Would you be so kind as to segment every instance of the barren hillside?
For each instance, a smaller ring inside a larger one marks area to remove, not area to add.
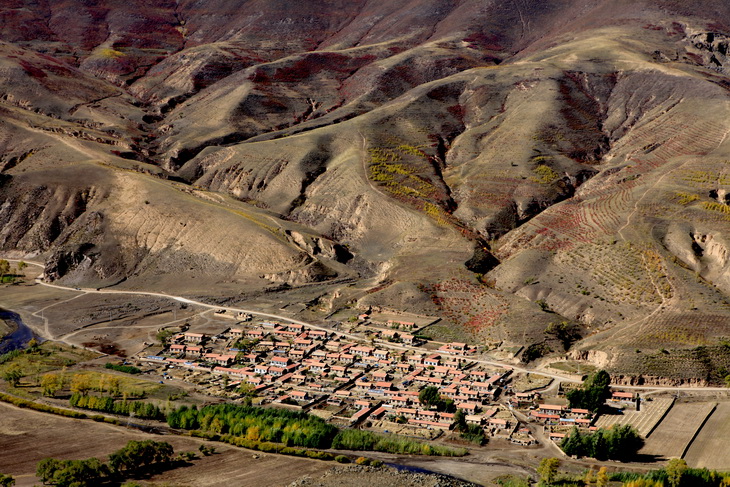
[[[616,372],[716,381],[730,361],[725,345],[730,334],[730,92],[730,4],[724,1],[626,0],[473,1],[457,0],[278,2],[251,0],[114,1],[14,0],[0,5],[0,248],[5,254],[45,258],[47,279],[89,287],[118,286],[237,301],[261,295],[281,303],[304,302],[311,316],[323,317],[340,306],[379,307],[441,316],[457,335],[504,348],[533,345],[532,350],[565,352],[560,337],[546,331],[550,323],[574,323],[581,339],[572,345],[574,358],[587,358]],[[688,364],[681,373],[667,361],[667,353]]]

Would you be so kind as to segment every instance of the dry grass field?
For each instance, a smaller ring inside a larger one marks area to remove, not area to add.
[[[122,447],[130,440],[152,439],[156,441],[166,441],[172,444],[176,452],[197,451],[203,440],[165,435],[150,435],[133,430],[87,420],[75,420],[17,408],[0,402],[0,472],[14,476],[18,487],[37,485],[38,481],[34,474],[37,462],[43,458],[76,459],[97,457],[103,460],[106,455]],[[332,463],[320,461],[260,453],[216,443],[217,454],[193,460],[192,465],[165,472],[147,480],[154,485],[181,486],[219,486],[242,487],[247,486],[274,487],[288,484],[304,475],[316,475],[332,467]]]
[[[697,430],[714,407],[715,403],[684,403],[682,404],[675,404],[662,422],[650,436],[640,453],[666,458],[681,457],[685,449]]]
[[[730,403],[720,403],[702,428],[686,454],[685,459],[691,467],[725,470],[730,469],[730,449],[728,443],[730,436]]]

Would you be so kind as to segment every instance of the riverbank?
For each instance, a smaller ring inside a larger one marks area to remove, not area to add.
[[[5,338],[5,337],[11,334],[16,331],[17,327],[12,321],[7,321],[3,319],[0,319],[0,345]],[[6,311],[0,307],[0,314]]]
[[[0,339],[0,354],[6,353],[13,350],[25,347],[30,340],[34,337],[33,331],[23,323],[21,317],[17,313],[1,308],[0,309],[0,321],[3,325],[2,334],[2,339]],[[7,327],[7,331],[3,330]]]

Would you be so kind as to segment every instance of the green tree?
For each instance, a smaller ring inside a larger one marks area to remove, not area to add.
[[[21,260],[21,261],[18,262],[17,267],[18,271],[22,273],[24,270],[28,265],[27,263]]]
[[[110,395],[115,397],[120,395],[121,390],[120,383],[120,379],[111,375],[106,382],[107,390]]]
[[[609,482],[609,479],[606,467],[601,467],[598,472],[596,476],[596,487],[607,487]]]
[[[680,458],[673,458],[669,460],[669,461],[665,469],[669,483],[670,483],[671,487],[677,487],[680,485],[682,478],[687,470],[688,466],[685,460]]]
[[[561,449],[568,455],[580,457],[585,456],[590,456],[591,452],[589,448],[589,442],[585,436],[580,431],[577,427],[573,427],[569,435],[564,438],[560,445]]]
[[[441,400],[441,396],[440,395],[437,387],[433,386],[429,386],[422,389],[419,393],[419,402],[426,407],[436,406]]]
[[[71,392],[80,394],[83,396],[87,395],[91,389],[91,385],[90,380],[88,376],[84,374],[74,374],[71,381],[70,388]]]
[[[13,487],[15,484],[15,480],[12,476],[0,473],[0,487]]]
[[[590,486],[595,480],[595,470],[594,472],[592,465],[589,470],[587,470],[583,480],[585,486]]]
[[[4,259],[0,259],[0,282],[2,282],[5,275],[9,273],[10,269],[10,265],[8,261]]]
[[[134,441],[129,442],[121,449],[109,455],[109,466],[114,473],[134,472],[151,465],[169,462],[174,452],[172,446],[166,442],[157,442],[152,440]]]
[[[584,382],[581,388],[576,389],[569,391],[566,395],[570,403],[570,408],[581,408],[596,412],[610,396],[610,376],[606,371],[600,370],[589,376]]]
[[[460,432],[466,431],[467,427],[466,419],[466,415],[462,409],[458,409],[454,415],[454,420],[452,425],[454,430]]]
[[[41,376],[40,384],[43,391],[43,395],[50,397],[54,397],[56,393],[62,386],[62,382],[57,374],[48,373]]]
[[[565,350],[569,349],[571,344],[580,338],[580,331],[577,326],[566,321],[563,321],[559,323],[551,322],[545,330],[545,333],[552,336],[561,341]]]
[[[20,367],[16,364],[11,364],[6,370],[3,375],[4,380],[5,380],[14,387],[17,387],[23,375]]]
[[[664,483],[660,480],[652,480],[646,479],[640,478],[642,479],[638,479],[626,482],[623,485],[623,487],[664,487]]]
[[[546,458],[542,459],[537,469],[537,472],[543,482],[549,485],[554,481],[556,474],[557,476],[558,469],[561,463],[560,459],[552,457],[554,458]]]
[[[83,460],[59,460],[47,458],[40,461],[37,465],[36,474],[44,484],[52,484],[58,487],[84,487],[98,485],[101,478],[108,476],[109,472],[107,466],[98,459],[94,458]]]

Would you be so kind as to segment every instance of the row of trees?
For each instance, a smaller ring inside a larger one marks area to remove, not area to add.
[[[343,449],[361,451],[378,451],[396,454],[433,455],[437,456],[463,456],[466,452],[464,448],[455,449],[434,445],[405,438],[393,435],[379,435],[370,431],[351,429],[347,429],[339,432],[332,442],[332,448],[337,449]]]
[[[170,427],[192,430],[200,430],[217,434],[226,434],[239,437],[244,437],[250,440],[283,443],[289,446],[297,446],[313,448],[329,448],[338,431],[336,427],[327,423],[323,419],[303,413],[272,408],[268,409],[230,404],[219,404],[200,408],[183,406],[167,414],[167,422]]]
[[[584,434],[575,426],[571,432],[561,443],[560,447],[566,454],[581,457],[591,457],[600,460],[616,460],[627,461],[632,459],[643,445],[644,441],[635,429],[627,424],[622,426],[614,426],[608,429],[599,429],[592,433]]]
[[[86,396],[92,391],[105,392],[114,397],[144,397],[145,394],[143,390],[136,390],[128,387],[124,387],[120,378],[113,375],[80,373],[74,374],[69,377],[63,372],[58,373],[50,372],[40,376],[40,385],[45,396],[54,397],[58,391],[68,387],[71,393]]]
[[[730,487],[730,474],[704,468],[689,468],[685,460],[678,458],[672,458],[664,468],[650,471],[644,474],[640,474],[632,472],[619,472],[612,475],[612,480],[622,481],[625,487]]]
[[[78,393],[74,393],[69,400],[69,406],[122,415],[133,415],[144,419],[165,420],[165,415],[158,406],[150,402],[138,401],[115,400],[113,397],[106,396],[82,395]]]
[[[103,462],[97,458],[92,458],[80,460],[59,460],[51,458],[44,459],[39,462],[36,469],[36,474],[44,484],[50,484],[59,487],[84,487],[97,485],[106,479],[115,478],[120,478],[168,463],[172,458],[174,452],[172,447],[168,442],[145,441],[130,441],[126,446],[110,455],[108,463]]]

